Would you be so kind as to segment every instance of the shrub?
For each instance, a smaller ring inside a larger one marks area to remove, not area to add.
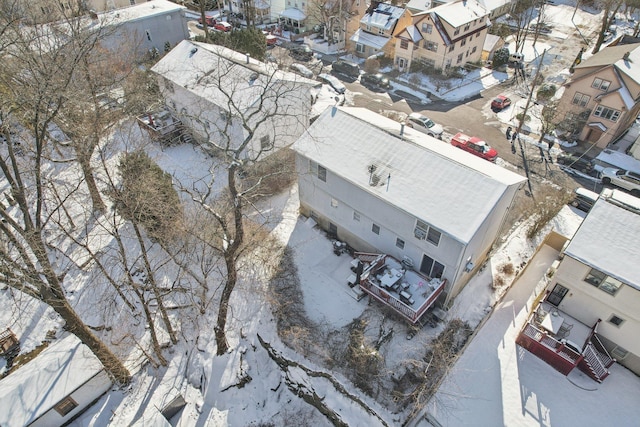
[[[508,275],[512,275],[514,272],[514,267],[512,263],[503,263],[505,264],[501,264],[498,268],[498,271],[503,274]]]
[[[127,219],[141,225],[152,239],[165,241],[175,234],[177,227],[182,217],[182,209],[180,199],[172,184],[172,177],[161,169],[143,150],[123,154],[119,164],[119,171],[122,181],[120,189],[114,192],[114,197],[118,211]]]
[[[495,51],[492,61],[493,61],[493,67],[495,68],[499,67],[508,63],[509,57],[509,52],[508,48],[502,48]]]
[[[555,95],[557,89],[556,89],[555,85],[549,84],[543,84],[538,90],[536,94],[537,99],[545,101],[550,99],[551,98]]]
[[[376,73],[379,71],[380,67],[380,61],[377,60],[379,59],[374,58],[370,58],[365,61],[364,66],[364,71],[368,73]]]
[[[224,46],[239,52],[247,53],[259,60],[264,60],[266,53],[266,40],[265,36],[260,29],[252,28],[246,28],[229,32],[213,31],[209,31],[207,41],[210,43]]]
[[[531,117],[527,114],[525,117],[523,113],[518,113],[517,115],[516,113],[516,118],[518,121],[522,121],[524,116],[524,122],[525,122],[529,121]]]

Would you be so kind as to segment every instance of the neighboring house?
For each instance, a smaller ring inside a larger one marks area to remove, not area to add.
[[[512,0],[478,0],[481,5],[489,12],[489,19],[492,21],[510,12],[516,2]]]
[[[104,47],[117,51],[132,50],[137,60],[150,53],[167,52],[181,41],[189,38],[189,32],[184,15],[185,7],[166,0],[153,0],[129,7],[96,15],[93,20],[106,28],[105,36],[101,43]]]
[[[243,126],[243,119],[255,133],[250,144],[244,152],[247,158],[253,159],[263,150],[287,146],[294,142],[308,126],[311,112],[313,87],[319,83],[288,72],[281,71],[274,65],[261,62],[222,46],[188,41],[183,41],[160,60],[151,70],[158,75],[159,86],[167,106],[193,133],[197,140],[204,143],[211,141],[218,145],[227,145],[234,150],[247,138],[248,132]]]
[[[575,124],[579,140],[604,148],[626,132],[640,113],[640,43],[632,44],[606,47],[574,67],[574,72],[570,80],[564,84],[565,89],[558,106],[559,114],[565,123]]]
[[[395,44],[392,37],[398,20],[404,13],[404,9],[387,3],[383,3],[372,1],[369,7],[365,12],[359,22],[359,27],[351,37],[347,47],[348,51],[353,53],[357,56],[366,58],[380,53],[392,58],[395,48]]]
[[[403,18],[403,25],[410,18],[411,24],[406,26],[403,30],[397,32],[395,50],[395,66],[402,72],[409,70],[413,61],[419,61],[427,66],[444,71],[452,67],[462,66],[468,62],[476,62],[481,60],[484,42],[490,22],[487,10],[475,0],[459,0],[411,15],[408,11]]]
[[[136,4],[136,0],[65,0],[60,1],[48,0],[37,0],[30,2],[24,0],[20,0],[20,7],[25,18],[30,23],[43,23],[56,21],[68,17],[86,15],[91,11],[98,13],[126,7]],[[137,0],[138,4],[147,0]]]
[[[490,60],[493,60],[493,57],[496,51],[504,47],[505,43],[503,38],[499,36],[491,34],[487,34],[483,46],[481,59],[483,63]]]
[[[20,426],[56,426],[64,424],[91,405],[111,387],[112,382],[97,357],[74,335],[70,335],[53,343],[27,364],[18,368],[0,381],[0,425],[4,427]]]
[[[546,313],[538,322],[532,317],[518,337],[518,343],[531,351],[567,375],[576,365],[600,382],[609,374],[608,368],[615,360],[640,376],[640,342],[637,337],[640,332],[640,262],[640,199],[618,190],[604,190],[564,250],[562,259],[554,266],[555,272],[548,283],[546,296],[540,306]],[[554,331],[553,323],[559,326]]]
[[[388,254],[400,260],[408,261],[415,269],[429,278],[444,279],[447,284],[440,302],[448,306],[477,269],[483,264],[489,251],[499,236],[516,194],[525,181],[523,177],[366,109],[329,107],[295,143],[301,213],[314,219],[322,228],[359,251]]]

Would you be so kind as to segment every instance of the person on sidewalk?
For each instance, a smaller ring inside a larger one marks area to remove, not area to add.
[[[509,126],[506,131],[506,137],[507,141],[510,141],[511,139],[512,128],[513,127]]]

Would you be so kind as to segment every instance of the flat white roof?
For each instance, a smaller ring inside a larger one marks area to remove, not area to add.
[[[570,242],[565,251],[567,255],[583,263],[607,274],[635,288],[640,290],[640,219],[640,215],[631,211],[618,206],[601,197],[595,203]]]
[[[72,334],[52,344],[31,361],[0,381],[0,425],[5,426],[22,425],[28,425],[46,412],[102,370],[103,366],[94,354]]]
[[[371,34],[366,32],[359,28],[350,39],[351,41],[375,48],[375,49],[380,50],[391,40],[387,37]]]
[[[477,230],[510,186],[517,185],[525,181],[524,177],[408,127],[404,128],[403,139],[399,138],[401,124],[364,108],[351,108],[329,107],[298,140],[293,147],[296,152],[318,163],[362,189],[373,194],[410,214],[427,222],[460,242],[468,243]],[[376,187],[369,185],[369,168],[372,164],[376,166],[375,174],[379,176],[380,182]],[[387,179],[390,174],[389,184],[387,189]]]
[[[183,40],[152,67],[152,71],[162,76],[173,83],[181,86],[198,96],[227,110],[230,97],[240,111],[245,111],[264,94],[265,87],[272,86],[278,83],[285,82],[313,87],[317,82],[297,75],[293,73],[278,70],[276,66],[262,62],[222,46]]]
[[[186,7],[166,0],[151,0],[128,7],[114,10],[98,14],[100,22],[107,25],[121,24],[125,22],[130,22],[157,15],[165,14],[180,10],[186,10]]]

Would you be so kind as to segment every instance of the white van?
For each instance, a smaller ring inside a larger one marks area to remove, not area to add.
[[[509,57],[509,62],[512,63],[523,63],[524,61],[524,54],[519,52],[514,52],[516,53],[511,53]]]

